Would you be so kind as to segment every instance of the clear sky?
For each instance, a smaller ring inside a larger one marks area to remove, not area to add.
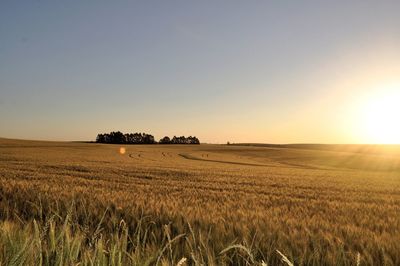
[[[393,92],[400,88],[400,1],[103,1],[0,1],[0,137],[59,140],[93,140],[98,133],[120,130],[126,132],[148,132],[159,138],[165,135],[196,135],[203,141],[216,143],[235,142],[295,143],[302,142],[337,143],[360,143],[380,141],[365,133],[363,108],[389,88]],[[393,118],[398,120],[400,113],[394,113]]]

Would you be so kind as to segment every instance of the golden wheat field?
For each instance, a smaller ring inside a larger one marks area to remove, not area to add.
[[[0,260],[2,265],[77,265],[219,265],[333,265],[400,265],[400,148],[396,146],[356,146],[303,145],[273,146],[201,145],[117,145],[86,143],[29,141],[0,139],[0,211],[1,219]],[[123,146],[125,153],[120,152]]]

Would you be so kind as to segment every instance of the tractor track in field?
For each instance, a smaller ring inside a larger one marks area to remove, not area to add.
[[[136,156],[132,153],[131,154],[130,152],[129,157],[133,159],[139,159],[140,157],[140,154]],[[139,158],[138,158],[138,157],[139,157]]]
[[[246,163],[236,162],[219,160],[207,159],[195,157],[191,155],[187,154],[177,154],[181,157],[185,159],[192,160],[202,161],[209,162],[221,163],[225,164],[240,165],[250,166],[267,167],[272,167],[269,165],[258,164]]]
[[[314,170],[327,170],[329,169],[324,169],[312,166],[309,166],[297,164],[293,164],[278,162],[278,163],[282,165],[273,165],[261,164],[251,163],[239,162],[227,161],[211,159],[208,159],[208,153],[207,155],[207,159],[205,159],[202,153],[202,158],[199,158],[189,154],[184,154],[182,153],[177,155],[185,159],[192,160],[218,163],[235,165],[252,166],[260,167],[287,168],[307,169]]]
[[[143,154],[141,153],[131,153],[130,152],[129,157],[136,160],[144,160],[157,162],[161,161],[161,159],[159,160],[154,159],[143,156]],[[170,155],[169,155],[170,157],[172,156]]]
[[[202,153],[201,158],[189,154],[183,153],[179,153],[178,156],[188,160],[200,161],[207,162],[225,164],[236,165],[249,166],[262,167],[285,168],[296,168],[307,169],[322,170],[319,168],[315,167],[296,164],[292,164],[284,162],[278,162],[282,165],[272,165],[264,164],[250,163],[242,162],[228,161],[212,159],[208,159],[208,154],[205,155]],[[143,161],[148,161],[159,162],[169,157],[172,157],[171,153],[167,152],[161,152],[162,157],[159,160],[145,157],[143,153],[129,153],[129,157],[133,159]]]

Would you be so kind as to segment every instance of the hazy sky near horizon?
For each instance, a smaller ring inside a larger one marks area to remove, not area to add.
[[[400,1],[0,1],[0,137],[59,140],[93,140],[98,133],[120,130],[126,132],[148,132],[159,138],[165,135],[196,135],[204,142],[257,142],[280,143],[308,142],[331,143],[365,143],[374,141],[363,134],[362,126],[357,125],[363,100],[400,82]]]

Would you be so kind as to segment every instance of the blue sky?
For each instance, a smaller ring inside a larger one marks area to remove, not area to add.
[[[400,1],[138,1],[1,1],[0,6],[0,137],[60,140],[92,140],[97,133],[118,130],[129,132],[146,131],[160,138],[165,135],[197,135],[201,140],[209,142],[324,142],[331,143],[368,142],[356,128],[348,130],[358,119],[352,115],[353,102],[367,90],[378,90],[386,84],[400,81]]]

